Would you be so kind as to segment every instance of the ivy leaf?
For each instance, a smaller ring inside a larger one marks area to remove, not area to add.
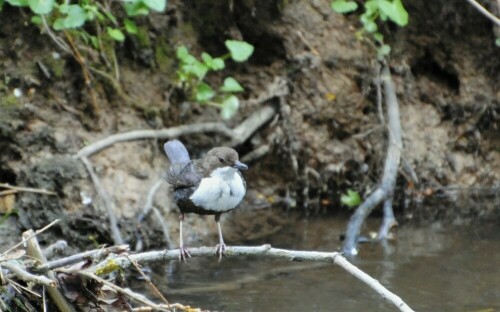
[[[221,118],[225,120],[229,119],[233,117],[237,111],[239,107],[239,101],[237,97],[233,95],[231,95],[224,100],[222,104],[221,114]]]
[[[149,8],[155,11],[159,12],[163,12],[165,9],[167,2],[167,0],[143,0],[144,4]]]
[[[254,50],[254,46],[244,41],[229,40],[225,40],[225,44],[229,51],[232,59],[237,62],[243,62],[247,60],[252,54]]]
[[[22,7],[30,5],[28,4],[28,0],[6,0],[6,3],[8,3],[12,6],[20,6]]]
[[[177,58],[183,63],[186,64],[192,64],[197,61],[195,57],[194,57],[190,54],[185,46],[181,46],[177,48],[176,53]]]
[[[116,41],[122,42],[125,40],[125,36],[121,30],[115,28],[107,27],[107,32],[110,37]]]
[[[187,73],[193,74],[195,76],[200,80],[202,81],[209,69],[206,65],[199,61],[195,59],[194,58],[194,62],[191,64],[186,64],[182,66],[181,65],[181,69]]]
[[[205,102],[211,99],[215,96],[215,92],[212,87],[211,87],[207,84],[203,82],[202,82],[197,86],[196,93],[196,100],[201,103]]]
[[[349,207],[350,208],[352,208],[360,204],[361,202],[361,198],[358,192],[348,189],[347,192],[347,194],[343,194],[341,197],[341,203]]]
[[[127,2],[124,4],[125,10],[127,13],[127,15],[132,17],[135,16],[144,15],[148,15],[149,12],[148,7],[146,4],[140,1],[134,1],[130,2]]]
[[[331,2],[331,6],[332,8],[335,12],[343,14],[348,13],[355,11],[358,7],[357,3],[353,1],[337,0]]]
[[[31,21],[33,24],[37,25],[41,25],[43,22],[41,16],[37,15],[33,15],[35,16],[32,16]]]
[[[377,1],[377,4],[381,13],[381,16],[385,15],[392,21],[400,26],[406,26],[408,22],[408,14],[400,0],[396,0],[392,1],[382,0],[384,1]]]
[[[54,23],[53,27],[57,30],[75,28],[81,27],[85,22],[87,17],[86,13],[81,6],[77,5],[70,5],[64,4],[59,7],[59,11],[67,16],[63,18],[58,18]]]
[[[391,49],[390,45],[384,44],[379,48],[378,47],[377,53],[379,58],[381,58],[388,55],[390,53]]]
[[[54,0],[28,0],[28,4],[31,10],[36,14],[47,14],[51,12],[54,6]]]
[[[209,54],[205,52],[203,52],[201,56],[202,59],[205,64],[211,69],[216,70],[220,70],[224,68],[225,66],[224,61],[220,58],[211,58],[213,57]]]
[[[224,79],[223,85],[220,89],[221,91],[226,92],[240,92],[244,91],[243,87],[233,78],[232,77],[228,77]]]
[[[138,33],[138,29],[136,23],[133,21],[129,19],[124,19],[124,23],[125,29],[129,34],[136,34]]]

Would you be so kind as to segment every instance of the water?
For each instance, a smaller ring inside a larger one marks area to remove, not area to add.
[[[180,264],[177,260],[154,268],[153,281],[171,302],[177,302],[213,311],[397,311],[394,307],[379,297],[375,292],[340,268],[333,265],[308,263],[299,263],[251,258],[225,259],[219,264],[215,257],[211,259],[191,258],[188,264]],[[414,227],[407,225],[399,230],[397,240],[384,247],[378,244],[362,245],[361,254],[353,263],[398,295],[415,311],[500,311],[500,225],[480,225],[445,229],[441,226]],[[275,247],[309,250],[336,251],[340,246],[338,238],[345,228],[345,220],[326,219],[310,220],[291,225],[276,234],[265,239],[260,243],[270,243]],[[376,223],[370,222],[368,228],[376,229]]]

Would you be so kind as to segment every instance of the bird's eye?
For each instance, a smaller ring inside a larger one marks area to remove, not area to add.
[[[218,159],[220,163],[224,163],[225,161],[226,160],[222,157],[219,157]]]

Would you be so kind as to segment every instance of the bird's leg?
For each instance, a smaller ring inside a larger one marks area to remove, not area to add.
[[[215,216],[215,220],[217,224],[219,237],[219,244],[216,245],[216,256],[218,256],[220,261],[222,260],[222,256],[226,248],[226,246],[223,240],[223,238],[220,223],[220,214],[216,214]]]
[[[183,225],[184,215],[182,212],[181,215],[179,217],[180,226],[179,227],[180,232],[179,235],[179,251],[180,251],[179,255],[179,259],[182,263],[183,260],[185,262],[187,258],[191,257],[188,250],[184,245],[183,240],[183,230],[182,232]]]

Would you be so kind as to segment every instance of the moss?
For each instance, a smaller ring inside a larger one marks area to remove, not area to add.
[[[50,54],[43,57],[42,62],[51,72],[56,78],[62,78],[66,64],[66,63],[65,59],[61,57],[57,58],[56,58],[52,55]]]
[[[3,109],[9,109],[7,108],[17,107],[21,104],[17,97],[16,97],[13,95],[8,95],[6,96],[0,96],[0,108]]]
[[[143,26],[142,27],[138,27],[138,30],[136,36],[137,40],[139,44],[139,48],[143,49],[146,48],[151,48],[151,42],[148,33],[148,28]]]
[[[174,61],[173,56],[175,54],[172,47],[165,41],[162,40],[158,42],[155,51],[155,60],[157,65],[160,72],[165,73],[165,74],[174,72],[172,69],[174,65]]]

